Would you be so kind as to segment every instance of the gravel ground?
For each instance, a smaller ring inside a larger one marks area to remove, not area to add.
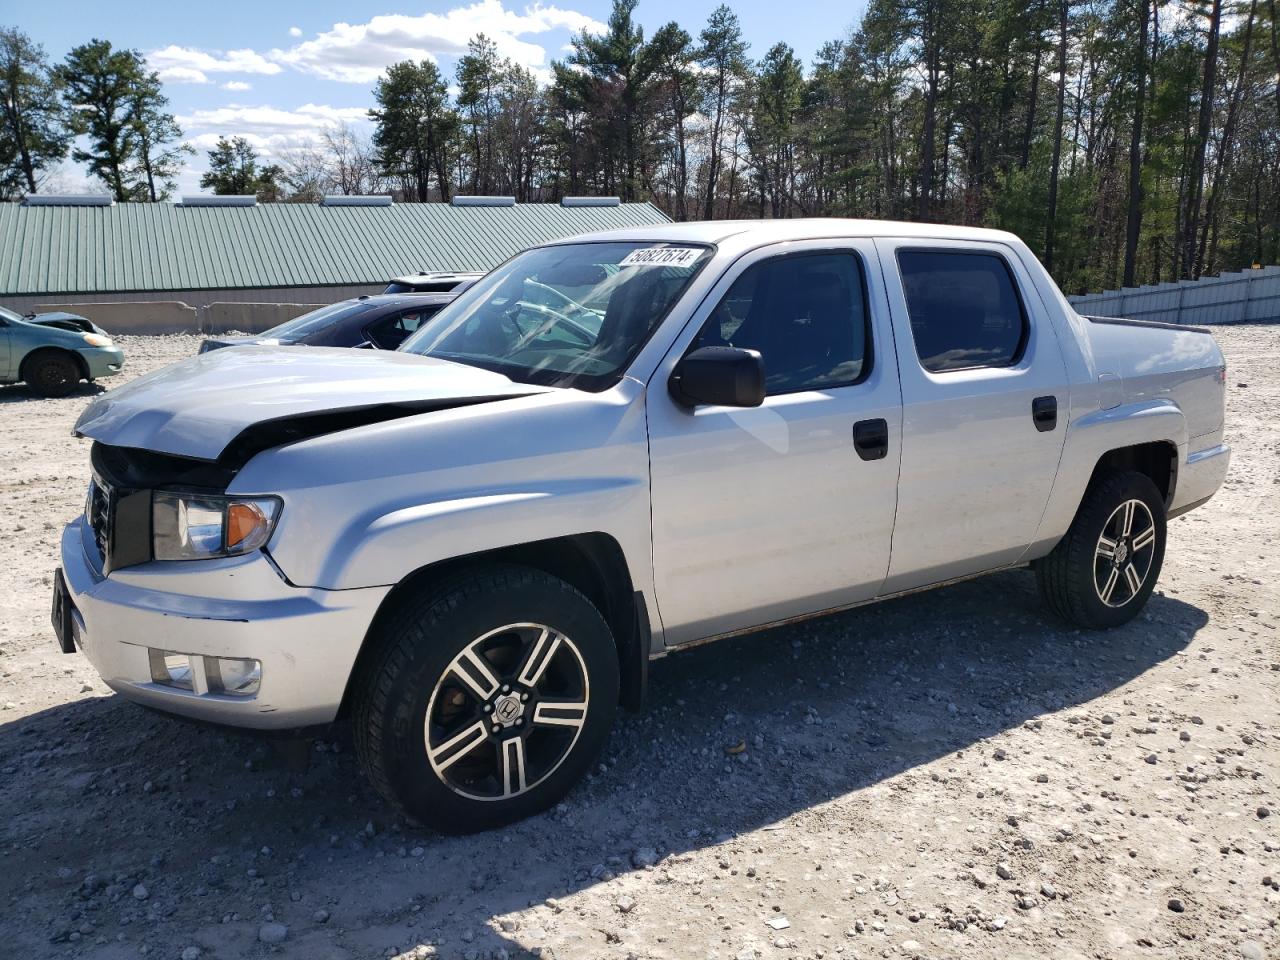
[[[445,839],[397,818],[369,789],[342,737],[295,748],[152,714],[109,694],[83,658],[56,653],[47,617],[60,526],[79,511],[87,479],[87,446],[67,435],[90,390],[63,401],[34,400],[22,387],[1,387],[0,517],[0,955],[19,957],[263,957],[637,958],[1106,957],[1280,958],[1280,588],[1280,326],[1221,329],[1229,364],[1229,437],[1236,454],[1227,486],[1209,505],[1172,524],[1163,581],[1143,616],[1123,629],[1097,634],[1065,629],[1040,610],[1030,574],[1016,571],[657,661],[647,711],[623,717],[597,771],[554,812],[484,836]],[[194,352],[195,337],[123,338],[132,375]]]

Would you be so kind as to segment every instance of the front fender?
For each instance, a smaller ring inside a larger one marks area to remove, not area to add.
[[[644,555],[644,530],[626,519],[645,516],[647,509],[647,487],[636,478],[599,477],[587,479],[547,481],[521,486],[489,487],[440,499],[401,505],[389,510],[357,514],[341,529],[319,568],[318,582],[336,589],[395,584],[415,570],[440,561],[501,548],[580,533],[605,532],[617,539],[629,559]]]
[[[425,566],[481,552],[584,533],[606,534],[622,548],[634,586],[653,602],[647,438],[642,386],[625,380],[612,390],[592,395],[568,390],[383,422],[307,439],[266,451],[251,459],[232,484],[232,493],[273,494],[284,500],[279,523],[267,547],[285,577],[297,585],[338,590],[393,585]]]
[[[1070,527],[1098,462],[1108,451],[1154,442],[1164,442],[1176,447],[1178,464],[1185,462],[1188,443],[1187,422],[1182,410],[1169,399],[1157,399],[1123,404],[1110,409],[1098,410],[1074,419],[1069,426],[1056,479],[1034,543],[1023,558],[1027,560],[1044,555],[1057,543]]]

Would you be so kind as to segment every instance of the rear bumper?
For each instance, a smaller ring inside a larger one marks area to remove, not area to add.
[[[1228,469],[1231,451],[1227,445],[1219,444],[1209,448],[1189,453],[1186,462],[1179,468],[1173,502],[1168,512],[1170,518],[1178,516],[1204,503],[1214,495],[1223,483]]]
[[[65,527],[60,550],[68,596],[75,607],[77,645],[109,686],[123,696],[164,711],[216,723],[260,729],[285,729],[327,723],[335,718],[360,646],[388,587],[336,591],[296,588],[286,583],[261,553],[227,560],[143,564],[102,578],[93,559],[97,554],[82,517]],[[196,657],[259,660],[262,680],[256,693],[248,696],[182,689],[153,681],[149,647]]]

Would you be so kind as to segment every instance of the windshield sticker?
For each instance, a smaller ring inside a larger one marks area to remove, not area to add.
[[[618,262],[620,267],[639,266],[654,266],[677,267],[691,266],[703,252],[703,248],[661,247],[652,247],[634,250]]]

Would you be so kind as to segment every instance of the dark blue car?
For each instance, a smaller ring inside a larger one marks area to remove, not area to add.
[[[206,339],[199,347],[200,354],[224,347],[248,345],[300,345],[338,347],[355,347],[394,350],[427,319],[456,297],[455,293],[405,294],[364,296],[321,307],[256,335],[248,336],[222,336]]]

